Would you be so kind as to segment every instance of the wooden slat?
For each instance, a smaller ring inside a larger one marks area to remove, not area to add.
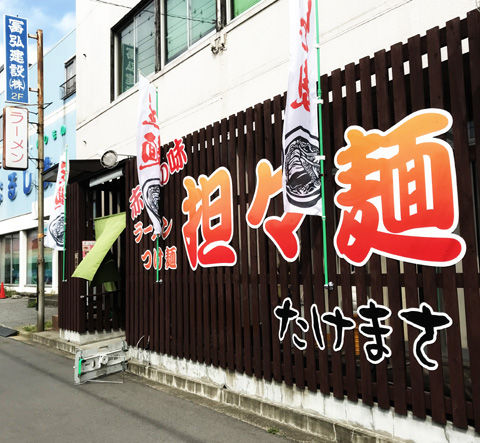
[[[332,90],[333,94],[332,113],[330,122],[332,126],[332,133],[327,132],[324,136],[325,144],[330,148],[326,156],[326,170],[331,171],[333,167],[333,159],[336,149],[343,144],[343,119],[342,96],[341,71],[338,69],[332,72]],[[333,393],[336,398],[343,399],[344,395],[344,389],[342,375],[342,357],[341,352],[334,352],[333,345],[335,331],[330,327],[330,334],[332,347],[331,352],[333,384]],[[329,293],[329,311],[333,312],[334,308],[339,305],[339,297],[337,283],[334,279],[334,287]],[[333,233],[335,229],[335,219],[334,208],[326,210],[327,223],[329,235],[326,238],[333,238]],[[325,183],[326,201],[333,201],[334,192],[335,192],[333,183],[329,180]],[[330,280],[336,273],[336,261],[331,252],[328,261]],[[342,269],[345,274],[345,263],[342,263]],[[327,205],[328,208],[334,205]],[[342,278],[347,278],[344,274]]]
[[[423,81],[422,58],[419,35],[408,40],[409,61],[410,71],[410,94],[412,106],[412,112],[425,108],[425,89]],[[412,410],[414,415],[420,418],[424,418],[426,414],[424,390],[424,371],[413,356],[414,343],[420,331],[418,329],[408,326],[408,335],[409,357],[410,374],[412,389]],[[406,298],[406,306],[410,308],[417,308],[422,300],[419,299],[419,290],[416,283],[416,266],[405,262],[404,267]],[[402,104],[396,114],[396,120],[405,117],[407,113],[406,104]],[[443,384],[439,384],[438,388],[443,389]],[[402,90],[402,96],[406,93]]]
[[[210,300],[211,339],[211,345],[212,365],[218,366],[219,362],[218,357],[218,342],[219,338],[218,331],[218,321],[216,281],[216,272],[215,268],[209,268],[208,272],[210,292],[209,296]],[[209,177],[213,173],[215,169],[213,139],[213,126],[209,125],[207,128],[207,169]]]
[[[233,319],[233,309],[234,305],[233,300],[232,273],[232,268],[227,265],[224,270],[225,304],[225,334],[226,344],[225,348],[226,354],[226,367],[232,371],[235,369],[234,348],[234,331],[235,327]],[[235,163],[230,161],[229,151],[228,132],[229,124],[226,118],[221,120],[221,152],[220,161],[222,166],[226,166],[230,172],[232,179],[232,204],[233,208],[232,233],[232,240],[229,245],[233,247],[233,238],[235,235],[235,221],[237,218],[237,210],[235,189],[237,188],[233,185],[234,176],[236,180],[235,167]]]
[[[478,198],[480,191],[480,155],[478,155],[478,148],[480,145],[480,74],[478,68],[480,61],[480,14],[476,9],[467,14],[468,38],[470,57],[470,70],[469,70],[471,85],[471,101],[475,134],[476,150],[477,154],[475,158],[474,169],[476,177],[476,183],[477,200],[476,204],[477,222],[476,230],[477,234],[477,248],[475,258],[469,256],[469,262],[478,260],[480,244],[479,226],[480,214],[480,205],[478,202]],[[474,315],[478,314],[478,290],[476,290],[479,281],[472,274],[468,280],[468,290],[466,285],[465,290],[470,292],[465,296],[469,299],[467,311],[467,322],[471,322],[475,323]],[[479,345],[478,332],[472,324],[468,342],[469,352],[479,355]],[[472,393],[473,397],[477,396],[473,403],[475,410],[474,425],[477,432],[480,430],[479,411],[478,386],[476,385]],[[469,312],[470,307],[474,309],[474,312]],[[477,271],[478,273],[478,267],[473,268]],[[478,360],[474,363],[478,365]],[[478,384],[478,380],[474,383]]]
[[[189,265],[188,272],[188,291],[187,291],[189,298],[189,318],[190,358],[193,362],[197,359],[196,338],[196,330],[195,321],[196,317],[195,306],[195,283],[194,274]],[[193,135],[188,135],[185,143],[188,160],[187,165],[187,170],[186,175],[193,178],[195,180],[198,178],[194,176],[193,167],[193,155],[192,151]]]
[[[276,248],[271,241],[267,241],[268,253],[268,288],[270,304],[269,309],[270,318],[269,327],[271,331],[272,359],[272,369],[273,377],[277,382],[281,382],[281,354],[280,343],[277,335],[273,329],[276,321],[273,312],[278,303],[279,294],[277,264],[277,253]],[[273,107],[271,100],[266,100],[263,104],[263,120],[264,132],[265,158],[271,163],[274,171],[278,165],[275,157],[282,152],[282,146],[281,142],[277,144],[274,135],[274,126],[272,122]],[[277,203],[271,201],[267,212],[267,216],[277,215],[280,216],[279,203],[280,197],[276,198]]]
[[[375,52],[375,70],[377,109],[378,129],[383,130],[387,130],[390,125],[390,110],[388,104],[388,96],[387,83],[388,79],[385,50]],[[390,405],[388,390],[388,380],[386,362],[384,361],[376,366],[378,403],[381,408],[388,409]],[[398,276],[398,264],[391,259],[387,259],[387,272],[389,277],[387,281],[389,297],[399,297],[398,285],[399,281]],[[377,286],[375,293],[372,291],[373,297],[377,303],[383,304],[383,290]],[[372,264],[377,261],[373,259]]]
[[[250,325],[249,279],[247,224],[242,221],[240,225],[240,242],[242,246],[239,252],[240,258],[241,280],[241,295],[242,317],[242,366],[238,367],[238,371],[244,369],[247,375],[252,375],[252,341]],[[240,214],[247,214],[247,208],[246,151],[245,122],[245,113],[240,111],[237,115],[238,143],[238,150],[239,198],[239,208]]]
[[[242,339],[241,306],[240,277],[240,259],[239,255],[240,247],[240,230],[239,221],[240,219],[245,230],[246,224],[242,216],[244,213],[239,210],[237,163],[237,151],[236,118],[233,114],[229,119],[228,124],[228,131],[229,135],[228,146],[228,167],[232,176],[232,191],[234,208],[233,233],[232,246],[237,254],[237,262],[233,269],[233,291],[232,316],[231,323],[227,320],[227,324],[233,324],[232,331],[234,335],[234,347],[232,351],[234,355],[234,365],[232,369],[241,371],[243,366],[242,361]]]
[[[406,382],[405,341],[403,323],[397,314],[402,308],[402,296],[399,282],[394,282],[394,287],[389,286],[389,306],[392,312],[390,322],[393,329],[390,339],[392,354],[391,359],[393,368],[394,396],[395,411],[399,414],[406,415],[407,411]],[[391,58],[393,81],[393,101],[394,121],[387,124],[397,123],[407,115],[407,101],[404,70],[403,65],[402,45],[398,44],[391,47]],[[419,390],[414,392],[414,402],[419,413],[424,413],[424,406],[420,406],[423,390],[423,373],[420,366],[410,359],[410,372],[412,385],[418,387]],[[404,273],[409,276],[405,289],[407,300],[413,300],[414,307],[418,307],[418,301],[416,285],[411,286],[411,281],[416,282],[416,270],[413,264],[404,263]],[[418,329],[415,333],[411,327],[408,330],[409,346],[413,345],[412,337],[418,335]],[[390,267],[396,262],[390,260]],[[399,278],[399,274],[395,274],[395,279]],[[410,71],[412,77],[412,64]],[[409,355],[413,355],[413,351]]]
[[[271,329],[270,296],[267,283],[268,281],[267,275],[268,269],[268,248],[266,236],[262,228],[258,228],[258,235],[259,267],[259,303],[261,324],[262,360],[263,378],[270,382],[272,378],[272,358]],[[255,131],[255,168],[259,161],[265,157],[264,121],[262,104],[257,104],[254,109]]]
[[[218,322],[218,346],[219,366],[223,368],[226,366],[226,338],[225,331],[226,333],[225,325],[226,327],[225,318],[225,294],[224,277],[225,273],[223,267],[216,267],[216,283]],[[213,150],[214,154],[214,170],[217,170],[221,165],[221,152],[220,135],[221,131],[220,122],[215,122],[213,129],[214,142],[214,146]]]
[[[357,401],[358,393],[356,383],[356,373],[355,350],[354,335],[352,331],[346,331],[344,341],[346,374],[347,382],[345,386],[347,392],[347,396],[350,401]],[[351,265],[345,260],[340,261],[342,280],[342,309],[345,316],[353,318],[352,288],[349,281],[351,273]],[[334,122],[335,120],[334,133],[335,147],[337,149],[344,145],[344,118],[342,106],[342,91],[337,89],[333,89],[334,99],[334,110],[343,114],[338,116],[334,115]],[[349,107],[353,107],[356,99],[355,88],[356,88],[354,79],[355,75],[355,68],[353,63],[346,66],[345,71],[346,84],[348,97],[347,101],[353,101],[353,103],[349,103]],[[335,106],[337,98],[340,104]],[[332,83],[337,83],[332,77]],[[335,71],[334,75],[338,75],[338,71]]]
[[[210,313],[209,301],[210,293],[208,286],[209,282],[208,270],[200,267],[196,270],[201,274],[202,290],[202,301],[203,307],[202,311],[203,315],[203,330],[204,358],[206,364],[211,364],[211,348]],[[198,153],[199,157],[199,174],[208,175],[207,168],[207,161],[206,157],[207,153],[206,148],[207,133],[205,129],[200,130],[200,149]]]
[[[258,286],[258,256],[257,252],[258,236],[258,230],[253,229],[249,229],[250,253],[250,272],[249,289],[251,308],[251,326],[253,338],[253,367],[255,376],[259,378],[262,376],[261,347],[260,334],[260,316]],[[255,176],[256,162],[253,123],[253,109],[249,107],[246,111],[246,137],[247,141],[246,146],[247,151],[246,156],[246,169],[248,176],[248,201],[250,206],[252,201],[256,178]]]
[[[465,300],[467,331],[470,357],[470,368],[471,374],[477,374],[480,370],[480,353],[478,348],[480,341],[480,330],[475,324],[480,315],[480,305],[476,241],[475,236],[472,185],[468,146],[466,97],[465,92],[463,62],[460,34],[460,20],[456,19],[447,22],[447,45],[451,111],[453,118],[452,128],[454,144],[454,152],[457,171],[460,234],[466,242],[467,248],[465,256],[462,262],[465,286]],[[472,375],[472,395],[476,431],[480,430],[480,380]],[[459,402],[454,410],[453,422],[457,427],[465,428],[467,424],[465,404]],[[455,378],[456,383],[451,384],[452,398],[462,396],[464,390],[463,375],[458,374]]]
[[[364,404],[373,405],[371,381],[371,366],[367,359],[363,350],[363,346],[366,340],[365,337],[358,333],[359,341],[359,355],[361,376],[360,385],[360,390]],[[359,63],[360,81],[360,109],[363,117],[365,113],[371,112],[371,87],[368,75],[365,75],[369,67],[370,58],[362,58]],[[368,292],[366,278],[366,269],[364,265],[363,267],[355,267],[355,282],[357,302],[357,306],[363,305],[367,303],[367,296]],[[347,125],[351,126],[359,123],[359,118],[357,114],[357,100],[352,100],[351,95],[356,93],[356,84],[350,80],[346,82],[347,84],[346,98],[347,104],[346,108],[347,114]]]

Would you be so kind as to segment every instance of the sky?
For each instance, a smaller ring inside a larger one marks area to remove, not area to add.
[[[28,33],[35,34],[37,29],[42,29],[44,38],[44,53],[75,27],[75,0],[0,0],[1,33],[0,44],[0,56],[1,64],[3,64],[5,56],[4,41],[4,24],[3,15],[5,14],[22,17],[28,20]],[[36,63],[36,41],[33,39],[29,39],[29,53],[28,58],[30,63]]]

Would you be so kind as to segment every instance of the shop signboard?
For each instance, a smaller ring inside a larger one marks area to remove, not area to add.
[[[6,54],[5,55],[6,87],[6,101],[24,104],[28,104],[28,69],[27,20],[22,18],[6,15],[4,17],[4,26],[5,32],[4,37]]]
[[[28,168],[28,110],[24,108],[8,106],[3,111],[4,130],[3,151],[3,165],[4,169],[25,170]]]

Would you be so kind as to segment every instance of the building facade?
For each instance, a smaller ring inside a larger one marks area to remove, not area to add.
[[[72,340],[113,330],[124,330],[132,359],[129,367],[136,373],[172,383],[274,418],[290,417],[290,424],[321,434],[320,418],[328,422],[326,439],[344,432],[382,434],[394,439],[438,441],[474,441],[480,428],[480,382],[473,376],[480,367],[475,316],[480,313],[478,267],[478,184],[475,130],[480,120],[477,74],[479,19],[475,1],[416,0],[345,2],[340,9],[321,1],[319,14],[326,165],[325,181],[328,253],[327,258],[333,289],[325,291],[320,218],[306,217],[286,240],[301,245],[299,255],[288,256],[263,223],[265,217],[282,216],[282,205],[274,199],[259,221],[250,212],[256,194],[259,165],[272,174],[281,164],[282,132],[288,71],[288,0],[249,2],[156,0],[116,4],[77,1],[77,158],[94,160],[110,149],[125,157],[135,157],[138,119],[138,80],[141,73],[157,88],[162,151],[171,175],[162,192],[165,235],[156,246],[138,185],[135,158],[130,158],[112,171],[100,171],[97,178],[69,183],[69,198],[79,203],[76,212],[67,210],[67,223],[85,219],[85,228],[67,237],[66,274],[71,275],[78,265],[83,240],[94,240],[93,219],[126,212],[126,228],[113,248],[120,274],[116,291],[105,292],[72,277],[62,284],[59,311],[62,337]],[[458,181],[460,214],[458,231],[467,244],[464,260],[445,268],[412,264],[374,255],[363,266],[353,266],[335,253],[333,242],[341,211],[335,208],[335,154],[345,145],[344,130],[353,125],[386,131],[409,115],[427,108],[443,109],[453,115],[453,127],[443,137],[453,147]],[[210,210],[223,188],[215,179],[231,190],[231,234],[220,240],[228,244],[229,265],[211,266],[204,243],[229,214],[214,213],[186,235],[193,212]],[[425,302],[436,312],[447,312],[452,325],[429,342],[429,354],[438,364],[420,363],[415,356],[420,332],[400,319],[406,309],[426,309]],[[361,333],[361,314],[369,302],[388,314],[388,357],[377,360],[363,351],[368,340]],[[319,322],[320,314],[340,311],[352,322],[340,344],[334,341],[335,322]],[[166,154],[184,145],[186,160],[172,169]],[[190,198],[205,187],[209,205],[193,204]]]
[[[23,293],[36,293],[37,273],[37,231],[38,227],[37,202],[38,189],[37,164],[37,143],[36,106],[29,106],[29,133],[29,168],[25,171],[19,171],[0,169],[0,257],[2,257],[0,269],[0,282],[4,283],[8,289]],[[76,93],[76,75],[75,32],[71,31],[44,54],[44,99],[46,106],[44,113],[44,144],[45,170],[58,163],[60,155],[68,148],[68,157],[75,158]],[[58,253],[45,247],[45,281],[47,293],[58,293]],[[45,201],[45,214],[47,218],[52,208],[52,199],[55,183],[44,183]],[[29,67],[30,87],[36,89],[37,79],[37,64]],[[35,104],[37,100],[36,93],[29,92],[29,104]],[[2,93],[0,100],[5,107],[5,94]],[[4,83],[4,71],[2,77]]]

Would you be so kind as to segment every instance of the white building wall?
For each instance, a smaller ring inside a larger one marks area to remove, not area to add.
[[[157,73],[148,78],[158,87],[162,142],[167,142],[285,91],[288,71],[288,0],[262,0],[256,6],[230,22],[222,32],[226,35],[226,50],[214,56],[209,45],[216,35],[214,31]],[[137,103],[136,86],[110,102],[111,61],[110,57],[112,40],[111,29],[129,10],[121,7],[77,0],[77,146],[79,159],[96,157],[109,148],[121,153],[134,153],[134,147]],[[361,58],[417,34],[423,34],[431,27],[444,25],[446,21],[457,16],[464,17],[468,11],[475,7],[475,0],[345,0],[341,2],[318,1],[321,33],[321,70],[324,74]],[[123,4],[132,6],[138,2],[124,0]]]

